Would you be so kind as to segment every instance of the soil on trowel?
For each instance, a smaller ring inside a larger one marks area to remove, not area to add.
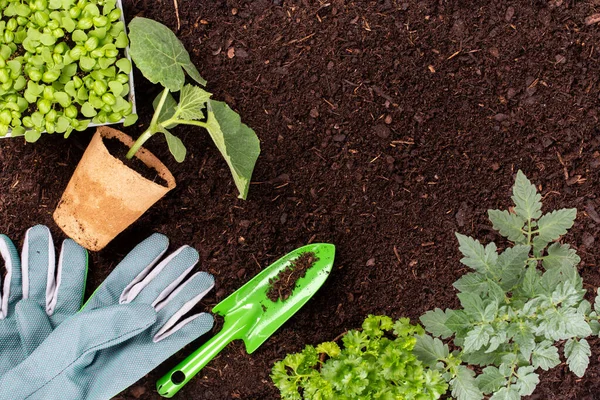
[[[102,140],[105,146],[111,155],[119,160],[131,169],[139,173],[143,177],[160,185],[164,186],[168,186],[168,184],[158,173],[155,169],[148,166],[141,160],[136,157],[129,159],[125,156],[130,149],[122,143],[118,138],[103,138]]]
[[[314,252],[306,252],[297,257],[295,260],[291,261],[289,266],[283,270],[274,278],[270,282],[270,287],[267,293],[267,297],[274,302],[280,300],[284,301],[290,297],[296,287],[296,283],[300,278],[304,277],[308,269],[312,267],[318,260]]]

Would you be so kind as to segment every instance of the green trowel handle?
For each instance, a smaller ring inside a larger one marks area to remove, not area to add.
[[[240,338],[240,333],[243,327],[235,323],[228,327],[224,326],[222,330],[197,350],[180,363],[172,370],[157,381],[157,389],[159,394],[164,397],[171,398],[190,380],[220,352],[227,344],[236,339]]]

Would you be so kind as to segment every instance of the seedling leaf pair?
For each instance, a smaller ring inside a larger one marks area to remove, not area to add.
[[[179,125],[191,125],[205,128],[208,132],[228,165],[239,193],[239,198],[246,199],[252,174],[260,149],[260,143],[253,130],[241,122],[240,117],[224,103],[209,99],[211,94],[200,87],[190,84],[185,84],[185,73],[202,86],[206,83],[192,63],[188,54],[183,45],[171,30],[158,22],[145,18],[135,17],[129,25],[131,42],[130,53],[136,65],[147,79],[154,83],[160,83],[165,89],[154,101],[155,114],[149,127],[136,142],[127,155],[130,159],[146,140],[159,131],[164,135],[170,151],[178,163],[184,161],[187,152],[183,142],[169,130]],[[179,92],[177,101],[172,93]]]

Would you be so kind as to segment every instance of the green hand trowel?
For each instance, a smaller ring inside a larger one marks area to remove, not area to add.
[[[294,250],[272,264],[238,290],[215,306],[211,312],[224,316],[224,324],[222,330],[157,382],[158,393],[164,397],[172,397],[229,343],[239,338],[244,341],[247,351],[250,355],[306,303],[322,285],[331,271],[335,254],[335,247],[331,244],[312,244]],[[313,252],[318,260],[306,272],[305,276],[299,279],[290,297],[283,301],[274,302],[266,296],[270,286],[270,281],[302,254],[307,252]]]

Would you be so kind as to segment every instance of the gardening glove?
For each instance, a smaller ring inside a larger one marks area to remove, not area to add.
[[[189,246],[183,246],[154,267],[168,248],[168,238],[159,234],[154,234],[133,249],[94,293],[81,312],[63,323],[21,364],[0,378],[0,400],[86,400],[109,399],[137,381],[177,351],[212,328],[214,318],[208,313],[186,315],[214,285],[214,277],[204,272],[199,272],[184,280],[198,261],[198,252]]]
[[[57,266],[55,262],[55,249],[49,229],[41,224],[29,229],[26,234],[20,259],[14,244],[6,235],[0,235],[0,254],[4,263],[5,275],[0,272],[0,376],[24,360],[34,349],[38,347],[59,324],[79,310],[83,300],[87,268],[87,251],[70,239],[64,240]]]

